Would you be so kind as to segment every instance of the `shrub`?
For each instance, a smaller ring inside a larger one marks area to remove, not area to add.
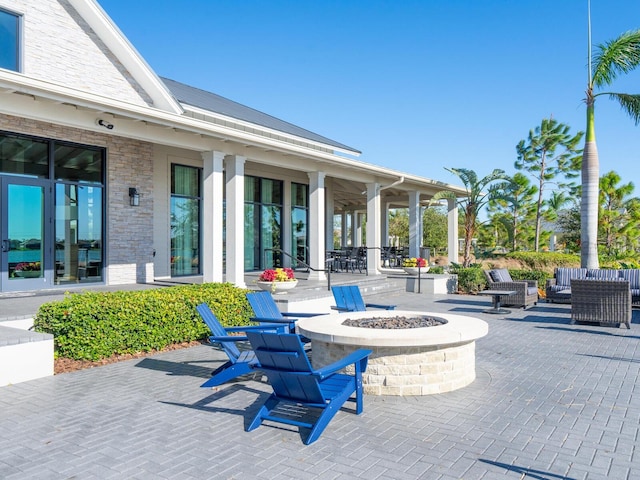
[[[507,254],[506,258],[517,260],[528,267],[532,270],[544,270],[552,273],[555,267],[580,267],[580,255],[552,252],[529,252],[519,251]]]
[[[454,264],[450,271],[458,275],[458,289],[464,293],[473,293],[485,289],[487,284],[484,274],[480,265],[478,264],[473,264],[466,268],[456,264]]]
[[[144,352],[162,349],[172,344],[205,338],[210,332],[195,310],[195,306],[203,302],[208,303],[222,324],[227,326],[248,324],[251,311],[245,296],[246,291],[229,284],[210,284],[181,286],[138,291],[98,292],[86,292],[68,295],[62,300],[41,305],[34,319],[34,326],[37,331],[53,334],[57,356],[75,359],[97,360],[117,354]]]

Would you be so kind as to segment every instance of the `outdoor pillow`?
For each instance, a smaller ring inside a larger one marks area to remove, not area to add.
[[[586,268],[558,268],[556,271],[556,283],[558,286],[569,287],[571,279],[582,279],[586,278],[587,270]]]
[[[587,272],[587,278],[593,279],[604,280],[615,280],[619,278],[619,274],[618,270],[606,269],[589,269]]]
[[[513,282],[513,281],[507,269],[495,269],[490,271],[490,275],[494,282]]]
[[[620,270],[620,274],[621,278],[629,281],[631,289],[640,289],[640,270],[636,269],[624,269]]]

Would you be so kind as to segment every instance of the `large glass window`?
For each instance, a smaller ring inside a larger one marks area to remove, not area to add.
[[[77,282],[97,282],[103,280],[103,225],[102,221],[103,207],[103,187],[57,183],[55,189],[55,202],[56,206],[55,223],[56,252],[55,257],[55,273],[56,283],[61,284]]]
[[[49,178],[49,141],[20,136],[15,134],[0,132],[0,174],[5,174],[36,178]]]
[[[308,217],[308,186],[303,184],[295,183],[291,183],[291,190],[292,207],[291,212],[291,223],[292,245],[293,255],[298,259],[308,264],[309,262],[309,256]]]
[[[16,71],[20,71],[20,23],[21,17],[5,10],[0,9],[0,68]]]
[[[282,254],[272,249],[282,249],[282,205],[283,183],[277,180],[246,176],[245,181],[245,245],[244,249],[245,271],[258,270],[282,265]]]
[[[171,276],[196,275],[200,273],[201,243],[200,230],[201,190],[201,170],[198,168],[172,164],[171,187]]]

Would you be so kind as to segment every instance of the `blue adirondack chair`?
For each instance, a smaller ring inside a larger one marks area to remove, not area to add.
[[[246,294],[247,299],[255,315],[250,319],[257,322],[278,323],[286,324],[288,328],[289,332],[295,332],[295,321],[299,318],[311,317],[323,314],[320,313],[303,313],[281,312],[278,307],[270,292],[266,291],[259,291],[255,292],[250,292]]]
[[[370,303],[365,303],[357,285],[350,285],[348,286],[332,286],[331,288],[336,304],[335,309],[342,312],[351,312],[366,311],[367,307],[389,310],[394,310],[396,306]]]
[[[245,430],[251,431],[259,427],[264,420],[272,421],[311,430],[303,439],[303,444],[309,444],[318,439],[330,421],[345,402],[349,400],[356,402],[355,414],[360,414],[363,409],[362,373],[366,370],[367,362],[372,350],[360,349],[330,365],[316,370],[312,368],[299,336],[294,334],[278,334],[262,332],[246,332],[260,365],[254,367],[265,372],[273,389],[272,393]],[[305,421],[305,415],[301,415],[300,406],[323,410],[312,422]],[[349,365],[354,365],[355,369],[354,375],[336,373]],[[282,403],[289,404],[289,409],[276,407]],[[291,407],[292,403],[296,412],[292,415]],[[351,398],[354,393],[356,398]]]
[[[208,337],[210,343],[218,344],[228,357],[229,360],[212,372],[212,377],[200,386],[205,388],[218,386],[236,377],[252,372],[252,367],[258,363],[254,352],[250,350],[241,351],[235,343],[248,340],[246,336],[231,336],[227,333],[234,332],[263,331],[270,331],[283,334],[287,327],[280,324],[265,324],[253,326],[235,327],[223,327],[207,304],[204,303],[197,306],[196,309],[203,320],[212,332],[212,336]]]

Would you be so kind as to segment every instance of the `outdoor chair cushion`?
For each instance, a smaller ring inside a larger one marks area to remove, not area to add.
[[[489,273],[491,277],[494,282],[513,282],[513,281],[507,269],[494,269],[489,271]]]
[[[556,283],[556,287],[559,287],[557,291],[570,288],[571,283],[571,279],[585,279],[587,275],[587,268],[557,268],[555,273]]]
[[[621,278],[629,281],[631,290],[633,295],[636,296],[640,294],[640,269],[624,269],[620,271],[620,276]],[[634,290],[638,290],[639,291],[634,293]]]
[[[619,270],[605,269],[588,269],[586,277],[587,279],[610,280],[616,280],[620,278]]]

